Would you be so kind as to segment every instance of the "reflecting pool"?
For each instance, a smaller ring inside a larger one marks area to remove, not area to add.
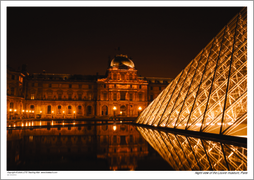
[[[241,171],[247,171],[247,148],[223,142],[209,140],[167,132],[142,127],[120,122],[117,123],[105,121],[85,121],[63,120],[50,120],[45,121],[39,120],[37,121],[19,121],[8,122],[7,127],[7,170],[36,170],[69,171],[114,170],[136,170],[149,171],[154,170],[158,171],[163,170],[171,171],[178,170],[195,170],[224,170],[229,171],[234,170]]]
[[[80,170],[84,171],[99,170],[173,170],[169,164],[147,143],[137,130],[135,126],[129,124],[117,123],[83,121],[63,120],[39,121],[29,121],[11,122],[7,124],[7,170],[54,170],[58,171],[65,170]]]

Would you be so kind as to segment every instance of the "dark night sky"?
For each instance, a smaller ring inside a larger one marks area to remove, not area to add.
[[[145,76],[166,77],[175,77],[218,33],[241,9],[236,7],[154,7],[147,8],[143,7],[64,7],[32,7],[28,8],[22,7],[9,7],[7,10],[7,64],[15,68],[23,64],[27,64],[27,70],[31,73],[35,72],[39,73],[43,70],[52,73],[60,73],[94,75],[98,72],[101,75],[105,74],[108,64],[108,56],[112,57],[119,52],[115,48],[120,47],[120,53],[127,54],[133,60],[139,75]]]

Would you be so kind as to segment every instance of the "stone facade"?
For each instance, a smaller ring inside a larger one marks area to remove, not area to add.
[[[172,79],[168,78],[139,77],[132,61],[125,55],[117,55],[111,62],[107,71],[106,75],[74,75],[70,74],[38,73],[30,74],[23,70],[19,71],[12,70],[8,67],[7,76],[7,115],[8,119],[27,118],[63,119],[95,118],[109,118],[113,116],[132,117],[137,117],[140,112],[167,86]],[[116,110],[112,110],[115,106]]]

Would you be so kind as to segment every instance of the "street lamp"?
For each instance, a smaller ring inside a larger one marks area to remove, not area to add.
[[[122,115],[122,111],[120,111],[120,115]]]
[[[8,110],[10,111],[10,119],[12,119],[12,109]]]
[[[141,105],[138,109],[138,115],[139,115],[142,109]]]
[[[115,112],[117,108],[116,107],[115,105],[113,108],[114,114],[114,119],[115,117]]]

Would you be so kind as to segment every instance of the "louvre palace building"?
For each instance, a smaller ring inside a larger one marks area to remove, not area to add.
[[[137,117],[148,105],[172,80],[172,78],[142,77],[138,76],[137,70],[133,62],[127,55],[119,54],[114,57],[110,62],[105,75],[88,75],[47,73],[44,71],[41,73],[28,73],[24,64],[21,70],[15,70],[7,66],[7,119],[25,119],[29,118],[56,119],[72,119],[97,118],[108,119],[113,116],[118,117]]]

